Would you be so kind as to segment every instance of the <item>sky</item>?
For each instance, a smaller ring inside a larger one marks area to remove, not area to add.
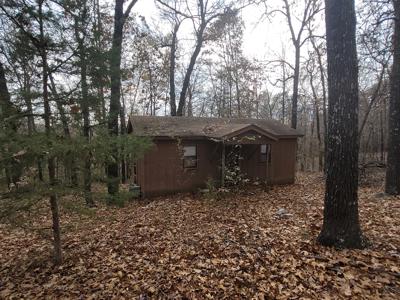
[[[265,9],[262,5],[259,6],[253,5],[243,9],[241,12],[245,25],[245,29],[243,39],[243,50],[245,55],[250,58],[255,58],[263,60],[275,53],[280,53],[283,46],[287,48],[290,46],[289,33],[286,25],[282,17],[278,16],[269,21],[264,18],[263,17]],[[158,23],[158,11],[153,0],[139,0],[133,10],[136,14],[144,16],[149,23]]]

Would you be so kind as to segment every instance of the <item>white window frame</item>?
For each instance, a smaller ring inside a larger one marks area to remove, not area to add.
[[[186,145],[184,146],[183,147],[183,165],[184,169],[196,169],[197,167],[197,145]]]

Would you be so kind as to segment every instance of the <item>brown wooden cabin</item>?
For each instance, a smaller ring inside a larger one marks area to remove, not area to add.
[[[133,173],[133,182],[140,186],[142,196],[147,197],[172,193],[197,190],[206,186],[206,182],[211,178],[219,185],[224,185],[224,174],[231,154],[239,152],[241,158],[237,162],[242,173],[246,175],[249,179],[263,181],[269,184],[289,184],[294,182],[296,161],[297,138],[303,136],[300,132],[273,120],[212,118],[144,116],[130,116],[128,123],[128,133],[138,136],[146,136],[152,138],[154,145],[135,165]]]

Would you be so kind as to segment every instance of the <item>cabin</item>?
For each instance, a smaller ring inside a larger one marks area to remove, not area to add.
[[[144,137],[150,137],[155,145],[145,153],[144,157],[135,163],[132,172],[133,183],[139,186],[142,197],[149,197],[179,192],[194,191],[205,187],[208,180],[213,180],[216,184],[224,186],[227,172],[234,166],[245,176],[250,180],[255,180],[269,184],[291,184],[295,181],[297,140],[302,135],[299,131],[286,126],[275,120],[253,119],[182,117],[158,116],[130,116],[128,123],[128,133]]]

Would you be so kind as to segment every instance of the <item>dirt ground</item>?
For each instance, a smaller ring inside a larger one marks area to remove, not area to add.
[[[267,192],[256,188],[217,199],[200,195],[181,195],[159,198],[149,201],[134,201],[122,208],[99,207],[88,214],[73,213],[63,208],[62,213],[64,265],[55,268],[51,262],[51,242],[36,233],[0,225],[0,298],[9,299],[25,298],[72,299],[151,299],[155,298],[188,299],[224,298],[231,299],[400,299],[400,198],[381,197],[380,193],[384,181],[377,180],[371,185],[363,184],[359,192],[360,214],[362,228],[372,245],[365,250],[338,250],[318,246],[315,241],[322,223],[323,195],[323,179],[321,175],[309,174],[299,174],[296,185],[278,186]],[[37,226],[50,227],[50,218],[46,215],[35,216]],[[62,201],[65,208],[71,199],[66,199]]]

